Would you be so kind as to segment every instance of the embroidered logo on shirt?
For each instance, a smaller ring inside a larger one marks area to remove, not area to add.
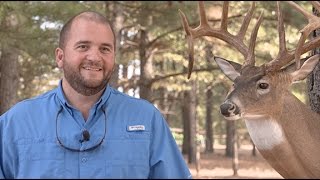
[[[129,131],[144,131],[145,130],[145,126],[143,125],[135,125],[131,126],[128,126],[127,129]]]

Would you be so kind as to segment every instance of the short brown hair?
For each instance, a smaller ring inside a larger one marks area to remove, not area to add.
[[[63,49],[65,48],[66,43],[68,35],[70,31],[71,27],[73,23],[76,19],[82,18],[99,23],[109,26],[111,28],[114,38],[114,48],[116,48],[116,38],[115,33],[111,25],[111,24],[107,18],[101,14],[97,12],[91,11],[84,11],[74,16],[65,23],[60,32],[59,45],[60,48]]]

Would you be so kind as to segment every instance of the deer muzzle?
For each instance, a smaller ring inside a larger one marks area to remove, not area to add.
[[[238,106],[234,103],[228,100],[227,100],[222,104],[220,106],[220,112],[224,117],[225,119],[230,120],[236,120],[240,118],[240,110]]]

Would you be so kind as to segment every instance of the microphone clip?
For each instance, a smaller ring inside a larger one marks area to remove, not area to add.
[[[80,142],[81,143],[85,141],[89,141],[90,139],[90,135],[89,131],[85,130],[82,132],[82,138],[83,136],[82,140],[79,140]]]

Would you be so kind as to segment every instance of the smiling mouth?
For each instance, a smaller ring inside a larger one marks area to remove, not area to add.
[[[90,67],[92,66],[88,67],[90,66],[87,66],[83,67],[85,70],[96,71],[101,71],[102,69],[103,68],[97,67]]]

